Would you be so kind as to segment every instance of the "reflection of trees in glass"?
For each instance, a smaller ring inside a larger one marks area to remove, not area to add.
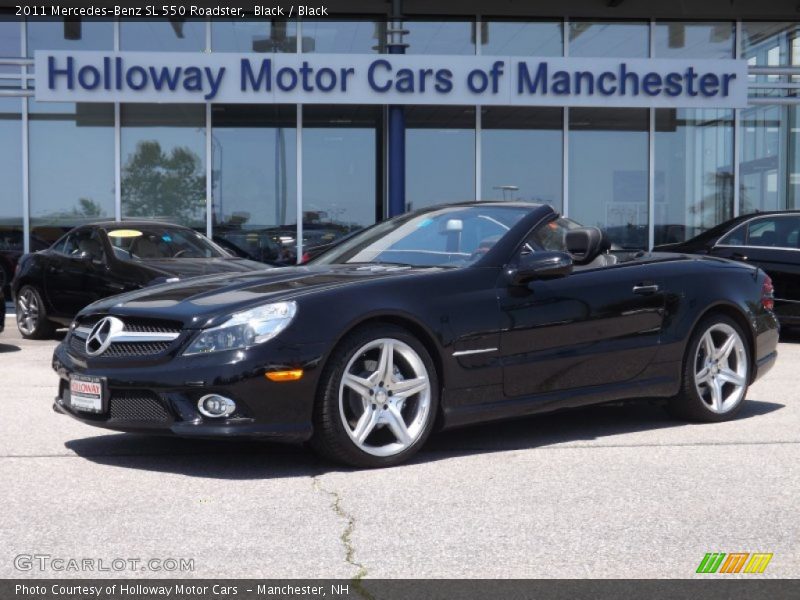
[[[166,154],[162,149],[160,143],[154,140],[140,142],[122,170],[122,201],[125,217],[172,217],[182,222],[189,223],[198,219],[205,205],[205,175],[200,157],[187,147],[176,147]]]
[[[85,219],[92,219],[106,216],[105,212],[101,204],[90,198],[80,197],[77,205],[68,210],[46,212],[41,218],[48,219],[72,219],[76,218]]]

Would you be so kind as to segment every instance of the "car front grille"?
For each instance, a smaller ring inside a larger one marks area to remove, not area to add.
[[[119,318],[123,321],[124,326],[121,333],[125,338],[118,341],[112,341],[105,351],[92,357],[106,359],[131,358],[152,358],[165,354],[181,334],[181,326],[180,322],[152,319],[130,318]],[[86,342],[93,328],[104,315],[88,316],[79,320],[69,337],[69,348],[72,353],[82,357],[87,357]]]
[[[166,406],[161,398],[155,393],[143,390],[131,390],[133,391],[113,392],[109,400],[109,422],[135,422],[158,423],[168,423],[174,420],[173,414]]]

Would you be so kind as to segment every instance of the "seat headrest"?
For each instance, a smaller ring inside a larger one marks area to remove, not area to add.
[[[565,242],[567,251],[571,254],[576,265],[585,265],[591,262],[600,254],[610,249],[611,246],[610,241],[603,231],[596,227],[582,227],[566,231]]]

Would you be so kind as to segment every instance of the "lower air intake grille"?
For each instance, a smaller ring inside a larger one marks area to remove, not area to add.
[[[111,396],[109,406],[109,421],[123,421],[156,422],[162,423],[174,421],[171,413],[165,406],[160,397],[151,392],[143,391],[127,391],[125,392],[116,392]]]

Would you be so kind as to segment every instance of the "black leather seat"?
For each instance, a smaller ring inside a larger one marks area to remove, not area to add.
[[[608,253],[611,243],[604,231],[596,227],[582,227],[567,231],[565,241],[567,251],[572,255],[574,264],[579,267],[594,268],[612,265],[617,263],[617,256]]]

